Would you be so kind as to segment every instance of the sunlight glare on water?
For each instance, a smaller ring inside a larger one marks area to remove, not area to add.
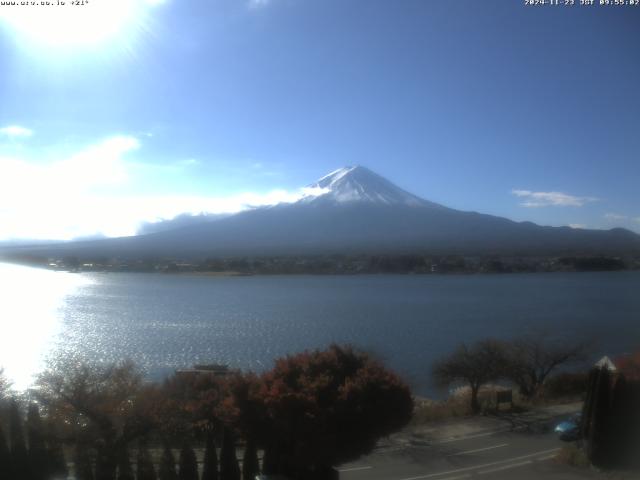
[[[4,374],[13,384],[13,389],[22,390],[28,387],[33,381],[33,376],[43,369],[45,356],[53,346],[57,335],[61,329],[61,317],[58,313],[67,295],[72,294],[78,287],[92,281],[80,275],[64,272],[58,272],[0,263],[0,309],[2,313],[0,337],[0,368],[4,368]]]

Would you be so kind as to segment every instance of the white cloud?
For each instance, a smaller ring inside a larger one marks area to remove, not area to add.
[[[572,223],[568,225],[568,226],[573,229],[586,229],[587,227],[587,225],[586,224]]]
[[[633,221],[637,223],[640,223],[640,217],[635,217],[634,219],[633,217]]]
[[[0,156],[0,239],[67,239],[98,234],[110,236],[134,235],[140,223],[172,218],[182,213],[234,213],[254,207],[294,201],[309,195],[317,195],[325,192],[302,189],[290,191],[280,189],[263,193],[243,192],[230,195],[173,195],[151,194],[144,196],[122,193],[124,187],[128,193],[136,190],[141,164],[135,153],[140,147],[139,140],[130,136],[115,136],[96,143],[67,157],[48,163],[35,163],[23,159]],[[144,164],[146,169],[166,167]],[[198,164],[187,159],[185,165]],[[147,175],[141,181],[148,181]]]
[[[553,206],[569,206],[580,207],[591,202],[597,201],[598,199],[594,197],[583,197],[575,196],[559,192],[535,192],[528,190],[522,190],[514,189],[511,193],[525,200],[519,204],[522,206],[531,208]]]
[[[26,214],[27,222],[19,218],[14,227],[20,234],[8,235],[3,230],[11,227],[4,224],[0,232],[0,238],[47,238],[66,239],[97,234],[103,234],[110,237],[134,235],[141,223],[173,218],[182,213],[234,213],[254,207],[294,201],[300,198],[300,193],[281,190],[274,190],[263,194],[248,192],[244,192],[229,196],[194,196],[172,195],[128,196],[96,195],[88,195],[81,197],[81,201],[55,201],[51,204],[43,205],[28,210],[22,209],[21,214]],[[4,215],[0,211],[0,220]]]
[[[625,215],[618,214],[614,213],[606,213],[604,216],[605,219],[610,220],[616,221],[625,220],[629,218]]]
[[[304,187],[300,190],[304,196],[319,196],[330,192],[331,190],[330,188],[320,187]]]
[[[34,132],[27,128],[21,126],[15,125],[11,125],[4,127],[0,128],[0,134],[7,137],[12,138],[24,138],[32,136]]]
[[[140,146],[134,137],[116,136],[95,144],[67,158],[45,164],[30,162],[19,158],[0,157],[0,238],[69,238],[86,233],[88,227],[94,234],[98,229],[100,214],[109,211],[105,208],[89,211],[95,200],[96,191],[106,186],[122,185],[130,179],[123,157]]]

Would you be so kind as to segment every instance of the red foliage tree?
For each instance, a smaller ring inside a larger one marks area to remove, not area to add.
[[[189,372],[177,374],[166,380],[160,391],[161,403],[154,415],[159,419],[165,434],[185,436],[185,434],[192,433],[184,430],[210,430],[219,425],[223,400],[226,394],[225,382],[213,374]]]
[[[269,433],[267,412],[264,397],[263,384],[259,376],[253,373],[242,374],[238,373],[225,380],[223,387],[224,397],[218,409],[219,418],[226,425],[232,427],[248,442],[256,442]]]
[[[268,427],[258,435],[273,463],[270,467],[294,478],[313,478],[333,465],[353,460],[371,451],[379,438],[389,435],[407,424],[412,415],[413,403],[410,389],[399,377],[366,354],[349,347],[333,345],[326,350],[306,352],[277,360],[273,370],[263,375],[261,393],[268,418]]]

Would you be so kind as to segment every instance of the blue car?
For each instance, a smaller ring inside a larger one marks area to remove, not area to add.
[[[573,441],[578,439],[580,434],[580,426],[582,417],[581,413],[576,413],[570,417],[570,418],[559,423],[555,426],[554,430],[558,435],[559,439],[566,441]]]

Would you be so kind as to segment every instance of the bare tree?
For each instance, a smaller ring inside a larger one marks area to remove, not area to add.
[[[434,365],[432,372],[434,378],[439,385],[448,386],[457,382],[469,384],[471,392],[471,408],[474,413],[480,412],[480,405],[478,399],[478,393],[481,386],[491,381],[495,381],[503,376],[507,359],[507,348],[503,342],[491,339],[487,339],[475,343],[469,346],[463,343],[451,354]]]
[[[583,342],[573,342],[553,337],[547,332],[534,332],[522,336],[510,342],[509,347],[509,357],[507,375],[518,387],[521,394],[528,398],[536,396],[551,373],[561,366],[582,361],[586,358],[587,344]]]
[[[11,383],[6,377],[4,374],[4,369],[0,367],[0,401],[1,401],[7,396],[8,396],[11,385]]]
[[[96,448],[96,478],[114,478],[117,462],[117,454],[127,443],[145,433],[149,426],[145,420],[140,417],[137,406],[142,390],[142,377],[133,364],[126,362],[101,366],[69,361],[59,364],[40,375],[38,382],[38,397],[47,410],[48,417],[66,428],[63,437]]]

